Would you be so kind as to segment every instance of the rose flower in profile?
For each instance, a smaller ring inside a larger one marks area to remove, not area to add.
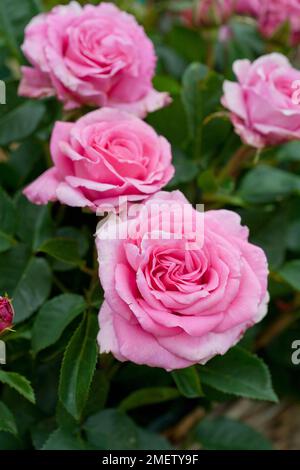
[[[92,5],[81,6],[76,2],[72,2],[68,5],[55,7],[49,13],[41,14],[31,20],[25,30],[25,38],[22,49],[31,66],[22,66],[22,78],[19,89],[19,94],[26,97],[37,98],[55,96],[64,103],[65,109],[71,109],[86,105],[98,107],[105,106],[123,108],[141,117],[168,104],[170,100],[168,94],[157,92],[152,85],[156,62],[156,57],[153,45],[141,26],[139,26],[133,16],[121,11],[112,3],[102,3],[96,6]]]
[[[247,329],[262,319],[266,313],[268,300],[267,285],[268,270],[266,257],[262,249],[248,242],[248,229],[240,225],[240,217],[232,211],[218,210],[200,213],[191,206],[180,191],[157,193],[142,204],[136,214],[130,213],[118,221],[112,216],[97,230],[97,242],[100,278],[105,294],[105,299],[99,314],[100,331],[98,337],[101,352],[111,352],[117,359],[170,370],[183,368],[196,364],[204,364],[216,355],[223,354],[240,340]]]
[[[235,61],[233,68],[238,82],[224,81],[224,94],[221,103],[230,111],[231,119],[236,131],[245,143],[256,148],[260,148],[280,144],[292,140],[300,140],[300,111],[299,102],[296,98],[299,94],[294,86],[300,83],[300,71],[292,67],[287,58],[279,53],[272,53],[261,57],[252,63],[248,59]]]
[[[86,207],[95,212],[104,208],[112,206],[112,211],[119,206],[119,197],[124,196],[129,201],[137,201],[148,197],[158,191],[168,183],[174,174],[170,144],[164,137],[160,136],[145,122],[133,115],[116,109],[104,108],[87,114],[74,123],[70,122],[56,122],[51,138],[50,151],[53,162],[53,166],[45,172],[25,189],[24,193],[31,202],[38,204],[45,204],[50,201],[58,201],[64,204],[75,207]]]

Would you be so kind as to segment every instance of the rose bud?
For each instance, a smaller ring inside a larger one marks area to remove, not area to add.
[[[8,297],[0,297],[0,334],[12,326],[13,319],[14,315],[14,312],[11,301]]]

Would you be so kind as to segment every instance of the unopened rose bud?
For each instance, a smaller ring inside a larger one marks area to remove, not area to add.
[[[14,315],[14,311],[10,299],[6,297],[1,297],[0,295],[0,334],[5,330],[11,327],[12,325]]]
[[[183,11],[183,17],[184,21],[190,26],[204,26],[211,27],[221,25],[227,22],[234,12],[235,0],[199,0],[196,3],[196,7]]]

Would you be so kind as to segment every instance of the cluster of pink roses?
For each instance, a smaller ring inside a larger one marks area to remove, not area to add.
[[[191,24],[207,26],[222,24],[228,21],[233,14],[247,15],[255,18],[258,23],[259,29],[263,36],[270,38],[287,22],[290,29],[290,41],[292,45],[300,44],[300,0],[198,0],[194,9],[186,10],[183,14],[184,20]]]
[[[23,50],[33,67],[24,67],[19,93],[33,98],[56,95],[68,109],[85,104],[105,107],[86,114],[75,122],[57,122],[53,130],[50,147],[53,166],[25,189],[26,196],[34,203],[41,204],[57,200],[70,206],[86,207],[95,212],[113,206],[118,212],[120,195],[130,204],[142,200],[142,210],[125,222],[129,227],[138,229],[127,232],[126,238],[97,236],[100,278],[105,294],[105,300],[99,314],[100,333],[98,337],[101,352],[112,352],[121,362],[126,360],[172,370],[207,361],[217,354],[223,354],[241,338],[245,330],[260,320],[266,314],[268,301],[267,284],[268,267],[264,251],[248,242],[248,228],[241,226],[239,215],[227,210],[208,211],[204,215],[204,240],[188,249],[185,241],[190,240],[190,228],[200,216],[179,191],[169,192],[160,191],[170,180],[174,173],[170,144],[139,117],[166,104],[169,99],[167,94],[155,92],[152,85],[156,57],[152,44],[134,18],[109,4],[81,7],[73,1],[69,6],[54,8],[50,13],[34,18],[27,28]],[[225,82],[223,104],[230,110],[233,124],[245,143],[259,147],[299,137],[300,113],[290,100],[290,81],[300,77],[283,56],[270,54],[255,62],[241,61],[234,64],[239,83]],[[187,211],[185,224],[180,225],[172,212],[174,205]],[[154,204],[160,209],[155,214],[147,209]],[[109,229],[116,223],[108,218]],[[164,220],[170,221],[166,230]]]

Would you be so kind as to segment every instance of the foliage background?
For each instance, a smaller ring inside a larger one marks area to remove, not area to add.
[[[148,116],[147,121],[171,142],[177,171],[168,189],[180,188],[192,202],[205,202],[206,209],[226,207],[241,213],[243,222],[251,227],[251,240],[265,249],[270,263],[270,285],[271,301],[268,315],[264,321],[250,330],[239,346],[205,365],[170,374],[163,370],[118,363],[110,356],[99,357],[96,346],[97,314],[102,301],[94,249],[95,216],[87,212],[54,204],[40,207],[31,204],[21,194],[22,188],[50,165],[48,142],[54,121],[77,117],[65,114],[57,100],[32,101],[17,97],[20,64],[26,63],[20,49],[25,25],[38,12],[60,2],[53,0],[0,0],[0,79],[6,82],[7,104],[0,107],[0,294],[8,293],[12,297],[16,314],[14,331],[5,334],[8,363],[0,368],[0,449],[166,449],[172,447],[218,449],[267,449],[273,446],[265,437],[241,422],[223,416],[224,407],[240,397],[271,401],[299,400],[299,367],[291,363],[292,342],[300,337],[300,143],[295,142],[269,150],[245,160],[233,158],[241,145],[220,105],[224,77],[233,79],[232,62],[239,57],[253,59],[266,52],[276,50],[286,53],[296,67],[299,62],[298,50],[285,48],[284,31],[272,42],[264,43],[251,21],[240,18],[231,19],[232,38],[225,42],[218,41],[218,31],[213,29],[186,29],[178,19],[178,12],[191,1],[115,1],[119,6],[135,14],[154,42],[159,60],[154,84],[158,89],[171,92],[173,105]],[[234,164],[233,178],[227,174]]]

